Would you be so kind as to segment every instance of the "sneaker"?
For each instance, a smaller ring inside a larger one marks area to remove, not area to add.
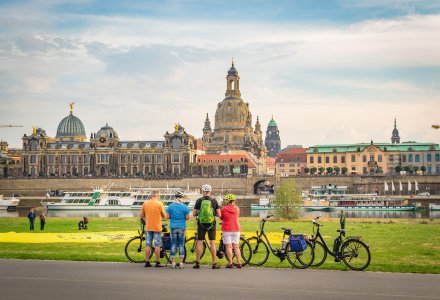
[[[194,266],[192,267],[195,269],[200,269],[200,264],[196,262]]]
[[[176,267],[176,263],[172,263],[171,266],[172,269],[175,269]]]
[[[161,263],[160,262],[156,262],[155,265],[156,268],[162,267]]]
[[[212,269],[220,269],[220,266],[217,265],[217,263],[215,263],[212,265]]]
[[[232,264],[228,264],[226,267],[226,268],[231,269],[233,269],[233,265]]]
[[[146,263],[145,261],[144,267],[152,267],[151,263],[148,261]]]
[[[184,269],[184,263],[180,263],[179,266],[180,269]]]
[[[238,264],[237,263],[236,268],[241,269],[242,268],[242,264]]]

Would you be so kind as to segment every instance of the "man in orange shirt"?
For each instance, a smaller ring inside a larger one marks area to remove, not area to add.
[[[157,190],[152,191],[150,199],[144,202],[141,209],[140,216],[141,218],[146,220],[146,228],[145,232],[146,236],[146,258],[145,267],[151,267],[149,260],[153,239],[154,241],[155,252],[156,262],[155,267],[163,267],[160,263],[160,249],[162,234],[162,219],[166,216],[163,204],[159,198],[159,191]]]

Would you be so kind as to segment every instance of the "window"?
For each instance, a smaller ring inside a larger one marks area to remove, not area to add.
[[[310,163],[313,164],[314,162],[314,158],[312,155],[310,158]]]
[[[138,163],[138,154],[133,154],[132,157],[132,162],[134,163]]]
[[[367,156],[365,155],[363,155],[362,160],[363,162],[367,162]]]
[[[71,158],[72,164],[77,164],[78,162],[78,156],[76,155],[72,155]]]
[[[432,157],[431,154],[427,154],[427,162],[431,162],[432,161]]]
[[[66,155],[62,155],[60,156],[61,160],[61,164],[66,164],[67,158],[66,160]]]
[[[438,162],[440,161],[440,154],[438,153],[436,153],[435,156],[435,161]]]
[[[406,155],[402,155],[402,162],[406,162]]]
[[[84,155],[84,162],[85,164],[89,164],[90,162],[90,156],[88,155]]]
[[[369,159],[370,162],[375,161],[375,157],[374,154],[372,155],[370,155],[370,161]]]
[[[173,171],[174,175],[178,175],[180,172],[180,166],[177,165],[173,167]]]
[[[353,154],[351,156],[351,162],[356,162],[356,156],[357,155]]]
[[[378,162],[382,162],[382,155],[378,155]]]
[[[345,156],[341,156],[341,163],[345,163]]]
[[[333,163],[337,163],[338,159],[337,161],[337,156],[335,156],[337,155],[333,156]]]
[[[320,156],[318,156],[318,164],[321,164],[322,162],[322,157]]]
[[[389,156],[389,162],[393,162],[394,161],[394,157],[391,153]]]
[[[414,155],[410,154],[408,156],[408,162],[413,162],[413,156]]]
[[[151,161],[151,155],[149,154],[145,154],[144,157],[144,162],[146,163],[150,163]]]
[[[127,155],[125,154],[121,154],[120,157],[120,163],[127,163]]]
[[[53,155],[49,155],[49,164],[54,164],[55,162],[55,156]],[[51,173],[53,173],[52,171]]]
[[[325,157],[325,161],[326,163],[330,163],[330,157],[326,156],[328,157]]]
[[[37,155],[31,155],[30,158],[30,163],[32,164],[36,164],[36,159],[37,161],[36,156]]]
[[[180,157],[179,153],[174,153],[173,156],[173,162],[177,163],[180,162]],[[211,161],[212,163],[212,160]]]
[[[160,163],[161,165],[162,161],[162,154],[156,154],[156,163]]]
[[[415,162],[419,162],[420,160],[419,154],[415,154]]]

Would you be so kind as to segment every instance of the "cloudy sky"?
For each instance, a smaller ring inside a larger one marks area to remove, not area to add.
[[[179,122],[194,136],[201,137],[206,113],[210,114],[212,125],[217,103],[223,100],[226,87],[225,77],[233,56],[240,78],[240,88],[244,102],[249,102],[254,121],[258,115],[264,132],[272,114],[279,127],[283,147],[289,144],[311,145],[332,143],[385,142],[390,140],[394,117],[396,117],[402,140],[440,142],[440,131],[431,129],[431,125],[440,123],[440,1],[436,0],[286,0],[264,1],[192,0],[130,1],[108,0],[70,0],[10,1],[2,0],[0,7],[0,124],[22,124],[24,128],[0,128],[0,139],[5,140],[13,147],[21,147],[21,137],[32,132],[32,126],[37,125],[45,129],[49,136],[55,136],[58,123],[69,114],[69,102],[75,101],[75,115],[82,120],[88,136],[107,123],[115,128],[122,140],[159,140]]]

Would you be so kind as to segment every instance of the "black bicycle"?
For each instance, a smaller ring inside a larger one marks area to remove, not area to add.
[[[125,246],[125,254],[128,259],[132,262],[137,263],[145,263],[145,236],[144,232],[145,222],[142,218],[138,221],[140,224],[140,230],[138,230],[138,235],[130,239]],[[160,257],[165,258],[167,263],[171,263],[170,254],[170,233],[168,232],[166,224],[162,224],[162,236],[160,249]],[[154,254],[155,249],[154,245],[151,249],[150,258],[149,256],[150,262],[155,262],[155,258]]]
[[[197,237],[197,230],[193,236],[186,240],[185,245],[185,263],[189,263],[191,264],[196,262]],[[242,265],[243,266],[247,265],[251,260],[252,252],[251,247],[247,239],[242,235],[240,237],[239,248],[241,253],[241,257]],[[222,239],[222,233],[221,236],[220,241],[216,254],[219,259],[226,257],[225,253],[226,249]],[[206,248],[211,249],[209,243],[205,238],[203,242],[202,251],[200,257],[201,260],[206,252]],[[233,258],[236,256],[232,249]],[[236,266],[236,262],[233,262],[233,265]]]
[[[364,270],[370,264],[371,258],[369,247],[362,241],[360,236],[345,236],[346,229],[338,229],[339,235],[334,242],[333,251],[329,248],[320,232],[320,227],[324,226],[318,222],[319,216],[313,219],[313,230],[316,226],[316,233],[309,240],[313,245],[315,252],[315,260],[312,264],[313,267],[317,267],[323,264],[327,257],[327,253],[334,257],[336,262],[342,262],[351,269],[359,271]]]
[[[292,228],[280,228],[284,231],[280,248],[273,248],[264,230],[265,222],[273,215],[268,215],[267,217],[262,219],[260,223],[260,232],[256,231],[257,235],[248,239],[252,249],[252,257],[250,265],[257,266],[263,265],[268,259],[270,252],[282,261],[287,258],[292,267],[299,269],[304,269],[308,267],[313,263],[314,257],[314,249],[311,243],[305,239],[303,235],[292,235]],[[295,240],[303,246],[299,249],[295,247]]]

